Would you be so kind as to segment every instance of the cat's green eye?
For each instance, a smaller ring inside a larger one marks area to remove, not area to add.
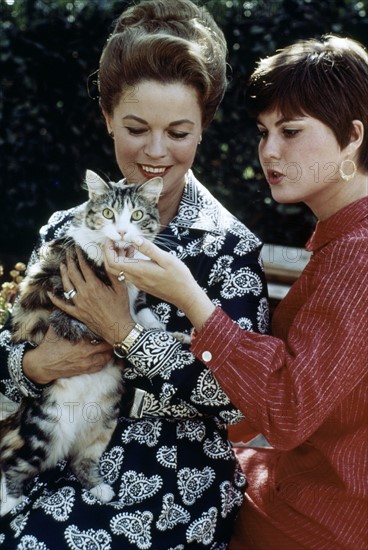
[[[139,210],[135,210],[132,212],[131,219],[134,221],[140,221],[143,217],[144,214],[143,211],[138,209]]]
[[[105,218],[109,220],[113,219],[114,217],[114,212],[109,208],[105,208],[102,213]]]

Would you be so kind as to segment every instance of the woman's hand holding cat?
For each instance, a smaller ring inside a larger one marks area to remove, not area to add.
[[[68,303],[54,295],[49,294],[51,301],[60,309],[83,323],[95,334],[107,342],[112,346],[115,342],[123,339],[130,331],[134,324],[130,312],[126,286],[121,284],[115,277],[110,277],[111,286],[105,285],[94,273],[83,258],[81,253],[77,249],[79,268],[71,258],[67,258],[67,265],[61,265],[61,276],[65,292],[76,289],[76,293]]]
[[[214,311],[215,307],[204,291],[200,287],[195,280],[186,265],[177,258],[169,253],[162,250],[150,241],[138,236],[133,243],[134,248],[150,259],[145,260],[128,257],[115,249],[113,241],[108,241],[104,248],[106,270],[111,274],[117,276],[123,271],[126,280],[131,282],[141,290],[173,304],[183,311],[190,320],[195,328],[199,330]]]
[[[50,326],[42,342],[35,348],[26,352],[23,358],[23,370],[26,377],[33,382],[40,384],[46,384],[56,379],[63,377],[68,377],[80,374],[89,374],[100,371],[112,357],[112,350],[110,345],[105,342],[101,342],[98,346],[92,344],[87,340],[74,344],[63,338],[58,337]]]

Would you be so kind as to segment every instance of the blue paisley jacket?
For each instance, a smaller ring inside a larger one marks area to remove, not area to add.
[[[42,473],[27,488],[27,500],[0,521],[0,545],[3,540],[6,549],[36,547],[41,550],[85,548],[90,542],[97,549],[124,548],[168,550],[192,548],[226,549],[231,535],[232,526],[241,503],[246,482],[227,439],[226,425],[238,422],[242,417],[218,384],[211,371],[190,352],[190,347],[179,342],[169,333],[176,331],[190,333],[192,327],[183,313],[170,304],[148,295],[147,303],[166,326],[167,331],[146,330],[137,341],[127,357],[124,374],[127,387],[133,389],[136,395],[134,412],[122,409],[121,417],[109,446],[101,460],[100,468],[118,496],[115,502],[102,504],[81,487],[63,462],[55,471]],[[171,252],[183,261],[214,303],[222,308],[242,329],[264,333],[268,331],[268,305],[266,285],[260,254],[262,244],[258,238],[224,208],[189,171],[178,214],[160,235],[160,243],[164,240]],[[0,336],[0,391],[12,401],[21,401],[26,390],[17,386],[13,373],[21,360],[26,344],[11,345],[9,329],[4,329]],[[75,211],[72,209],[54,214],[40,232],[40,241],[31,258],[30,264],[34,262],[40,247],[46,242],[64,233]]]

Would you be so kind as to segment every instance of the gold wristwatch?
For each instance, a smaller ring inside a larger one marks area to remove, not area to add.
[[[128,334],[122,342],[115,343],[113,347],[114,353],[117,357],[121,358],[125,358],[133,345],[142,333],[144,331],[144,327],[137,323],[136,323],[132,330]]]

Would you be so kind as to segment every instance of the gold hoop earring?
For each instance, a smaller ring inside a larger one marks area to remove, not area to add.
[[[339,168],[339,172],[342,179],[346,181],[350,181],[355,175],[357,170],[357,167],[354,161],[350,159],[343,160]],[[344,172],[344,166],[346,170],[346,163],[351,163],[352,167],[352,172],[348,174]]]

